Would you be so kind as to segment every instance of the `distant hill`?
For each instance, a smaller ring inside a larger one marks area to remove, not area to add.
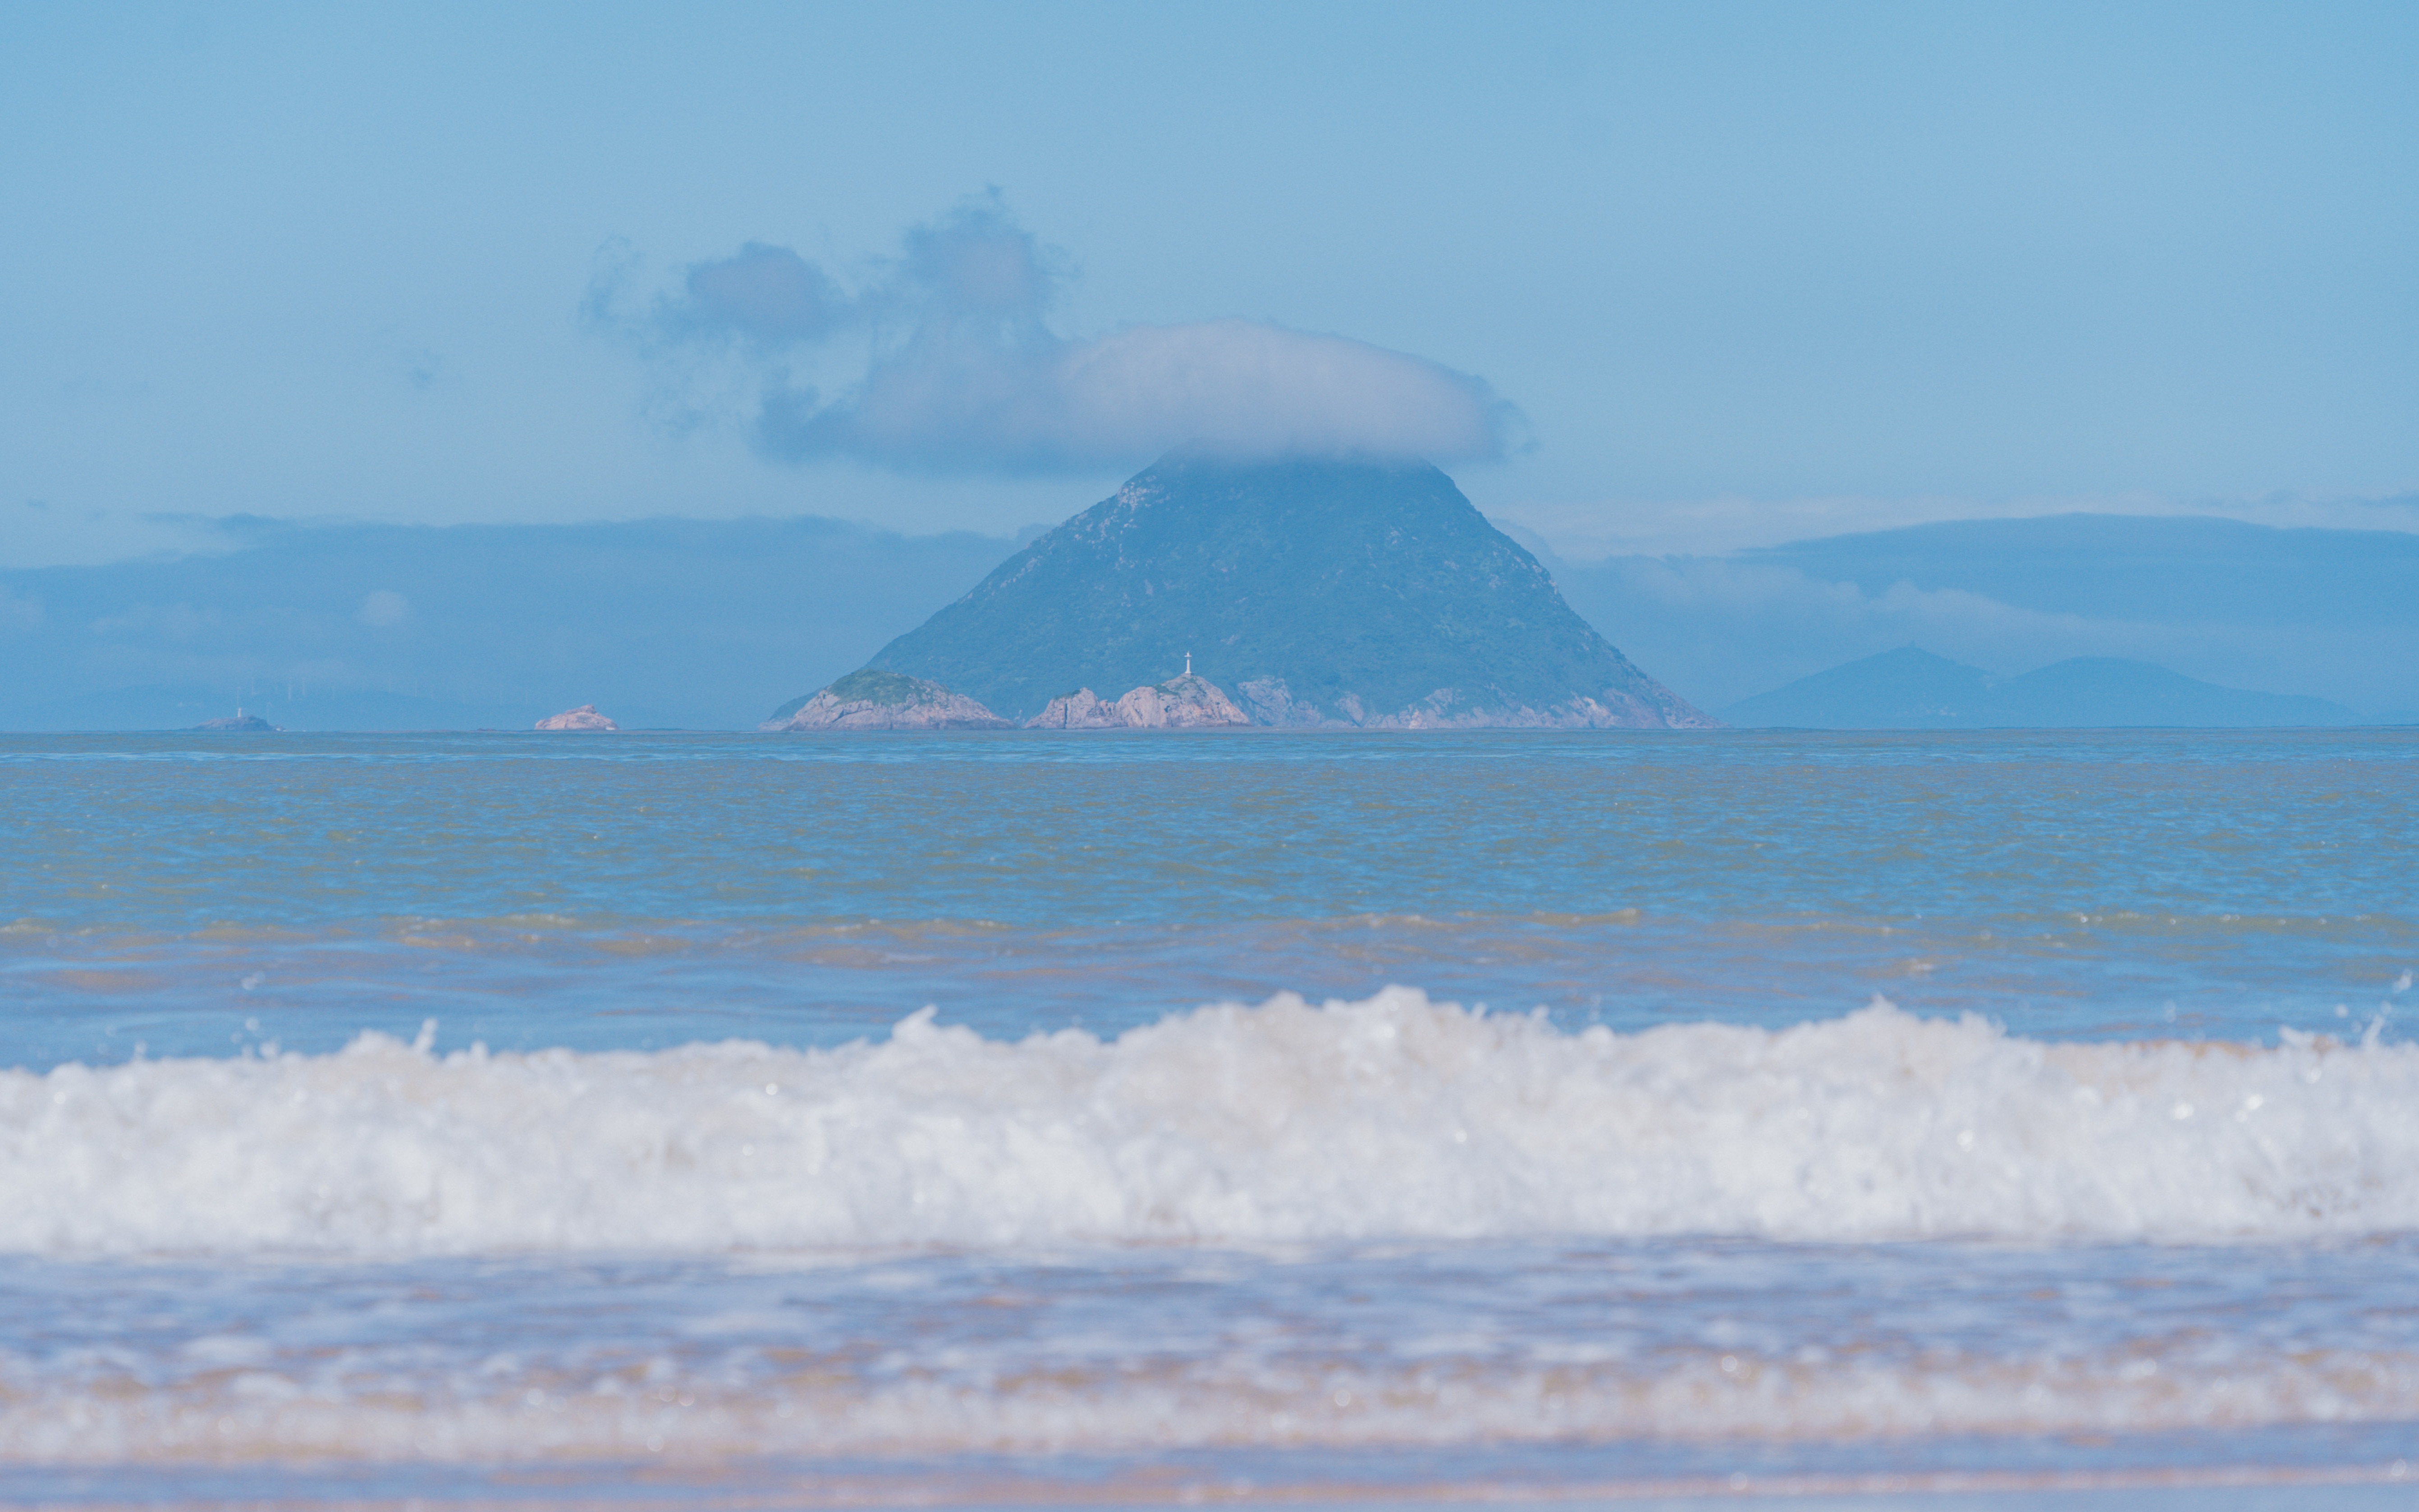
[[[244,707],[293,731],[493,727],[519,731],[569,706],[594,702],[625,727],[753,728],[784,695],[830,681],[976,581],[1015,548],[1009,539],[963,533],[916,538],[836,519],[797,517],[447,527],[222,521],[223,551],[98,565],[0,570],[0,729],[179,729]]]
[[[1744,727],[1957,729],[1987,724],[1991,692],[1997,680],[1991,673],[1909,646],[1871,656],[1802,678],[1774,691],[1742,701],[1722,712],[1727,723]]]
[[[1001,535],[909,536],[833,518],[434,527],[223,519],[212,551],[92,565],[0,569],[0,729],[183,729],[243,707],[292,731],[482,727],[519,729],[573,704],[594,702],[625,727],[753,728],[782,700],[828,685],[980,581],[1020,545]],[[1950,522],[1712,557],[1630,557],[1574,565],[1540,552],[1570,610],[1699,707],[1713,708],[1893,645],[1925,644],[1979,667],[2036,667],[2080,655],[2127,656],[2224,687],[2306,688],[2386,722],[2419,717],[2419,535],[2389,531],[2278,530],[2225,520],[2071,516]],[[1199,642],[1099,671],[1107,700],[1214,658]]]
[[[960,599],[881,650],[867,666],[932,681],[1020,721],[1081,687],[1109,699],[1176,675],[1189,652],[1198,673],[1226,691],[1256,722],[1367,726],[1496,725],[1691,727],[1712,721],[1631,662],[1567,606],[1533,556],[1487,523],[1445,474],[1427,464],[1322,459],[1244,462],[1199,452],[1178,452],[1135,476],[1115,495],[1032,542]]]
[[[2079,657],[2061,661],[2006,681],[1995,690],[1993,713],[2006,724],[2049,726],[2286,727],[2346,725],[2360,721],[2347,707],[2319,698],[2236,689],[2200,681],[2146,662],[2105,657]]]
[[[2033,668],[2078,656],[2110,656],[2159,665],[2221,687],[2292,688],[2339,702],[2370,717],[2419,707],[2419,533],[2395,529],[2277,528],[2222,518],[2073,514],[2035,517],[1954,520],[1703,556],[1621,556],[1589,563],[1546,560],[1568,603],[1620,646],[1707,708],[1720,708],[1795,678],[1911,642],[1981,667]],[[2377,519],[2409,521],[2419,510],[2380,503]]]
[[[1880,532],[1845,534],[1735,553],[1740,563],[1794,566],[1821,580],[1851,582],[1876,595],[1902,582],[1926,591],[1955,590],[2049,612],[2156,621],[2257,623],[2297,626],[2408,623],[2419,612],[2419,536],[2406,532],[2276,528],[2224,518],[2070,514],[2037,517],[1946,521]]]
[[[309,684],[251,679],[232,689],[192,685],[114,688],[9,710],[6,728],[24,730],[130,731],[187,729],[212,718],[232,716],[238,706],[269,713],[282,729],[300,732],[526,729],[535,717],[521,703],[481,703],[454,699],[357,689],[331,690]]]
[[[2328,726],[2358,722],[2351,710],[2321,699],[2226,688],[2144,662],[2106,657],[2072,657],[2009,679],[1910,646],[1849,662],[1733,704],[1722,713],[1727,722],[1745,727],[1910,729]]]

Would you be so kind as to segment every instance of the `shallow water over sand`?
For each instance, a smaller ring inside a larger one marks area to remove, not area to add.
[[[0,737],[0,1498],[136,1499],[206,1471],[225,1496],[525,1498],[537,1469],[591,1500],[718,1476],[732,1499],[1158,1500],[1291,1485],[1349,1495],[1727,1493],[1733,1474],[1846,1495],[1902,1473],[1907,1488],[2344,1482],[2389,1494],[2419,1432],[2419,1326],[2407,1284],[2419,1212],[2419,1054],[2401,1033],[2419,955],[2419,731],[1940,735],[524,736]]]

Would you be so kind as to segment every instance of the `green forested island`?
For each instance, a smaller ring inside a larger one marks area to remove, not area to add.
[[[1543,566],[1487,521],[1442,471],[1421,462],[1328,458],[1240,459],[1197,449],[1164,456],[1103,501],[1037,539],[923,625],[882,648],[860,672],[778,710],[767,728],[977,727],[981,720],[1070,728],[1233,724],[1372,728],[1696,728],[1717,723],[1639,669],[1566,605]]]

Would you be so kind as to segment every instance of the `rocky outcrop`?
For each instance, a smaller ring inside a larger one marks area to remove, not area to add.
[[[619,727],[613,719],[599,713],[593,703],[578,706],[536,722],[533,729],[543,732],[617,732]]]
[[[1116,703],[1101,699],[1089,687],[1052,699],[1040,714],[1026,721],[1025,728],[1060,730],[1108,730],[1128,728]]]
[[[1262,677],[1245,681],[1239,686],[1241,705],[1256,723],[1282,727],[1317,728],[1328,723],[1327,716],[1313,702],[1294,700],[1286,679],[1277,677]]]
[[[1135,729],[1192,729],[1245,727],[1254,722],[1222,690],[1199,675],[1188,672],[1165,683],[1134,687],[1111,704],[1086,687],[1052,700],[1041,714],[1027,721],[1025,728],[1080,730]]]
[[[1166,683],[1134,687],[1118,700],[1117,711],[1129,726],[1146,729],[1223,728],[1247,726],[1251,721],[1220,688],[1197,674],[1185,673]]]
[[[886,671],[859,671],[778,709],[758,728],[767,733],[805,733],[886,730],[907,731],[951,731],[1009,729],[1014,726],[979,703],[933,682]]]
[[[1329,708],[1294,697],[1285,679],[1262,677],[1240,685],[1241,705],[1254,724],[1309,729],[1667,729],[1718,728],[1718,724],[1657,685],[1642,689],[1609,687],[1596,696],[1580,695],[1541,706],[1517,702],[1496,687],[1472,694],[1459,688],[1441,687],[1406,708],[1389,711],[1371,708],[1355,693],[1345,693]]]

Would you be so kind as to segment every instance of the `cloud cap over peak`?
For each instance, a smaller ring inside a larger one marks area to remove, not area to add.
[[[591,306],[636,336],[668,383],[693,380],[701,358],[737,363],[747,384],[742,422],[760,454],[792,463],[843,457],[909,471],[1030,473],[1130,468],[1179,444],[1205,444],[1238,455],[1355,455],[1464,461],[1502,455],[1518,413],[1482,380],[1406,353],[1347,338],[1237,318],[1126,327],[1094,338],[1070,339],[1052,332],[1046,317],[1071,270],[993,199],[978,200],[908,232],[902,255],[855,294],[793,250],[757,242],[685,270],[683,286],[639,318],[615,317],[612,290],[602,290]],[[804,375],[826,375],[843,365],[839,380],[821,386]]]

